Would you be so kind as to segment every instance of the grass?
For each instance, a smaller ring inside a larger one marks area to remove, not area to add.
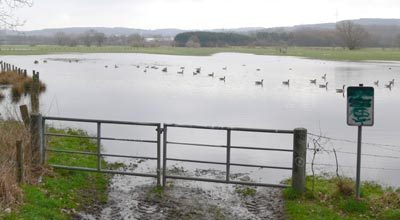
[[[307,177],[307,191],[303,196],[297,193],[291,188],[284,189],[285,206],[286,212],[290,219],[297,220],[327,219],[331,220],[338,219],[350,220],[355,219],[385,219],[389,220],[400,219],[400,191],[389,188],[384,188],[376,183],[368,182],[363,182],[361,193],[361,197],[358,201],[354,197],[354,190],[349,191],[349,189],[354,188],[354,182],[349,179],[339,178],[316,177],[314,191],[311,190],[311,177]]]
[[[77,171],[61,170],[56,169],[47,173],[44,177],[42,183],[35,185],[23,185],[22,189],[24,197],[23,202],[17,210],[0,218],[5,219],[71,219],[74,214],[74,210],[79,211],[79,210],[88,211],[98,210],[100,205],[107,202],[107,188],[109,177],[103,174],[97,173]],[[50,139],[49,146],[53,148],[68,150],[96,152],[96,143],[90,139],[76,138],[55,137]],[[96,167],[97,161],[96,157],[91,156],[54,153],[48,154],[48,162],[52,164],[61,164],[73,166],[92,167]],[[60,130],[50,129],[50,132],[72,135],[87,135],[84,131],[71,129]],[[103,162],[103,166],[107,165]]]
[[[253,187],[249,187],[237,186],[235,190],[236,193],[243,197],[254,197],[256,194],[257,190]]]
[[[283,53],[276,47],[231,47],[209,48],[197,48],[175,47],[164,46],[156,47],[140,47],[118,46],[87,47],[83,46],[69,47],[65,46],[47,45],[27,46],[29,45],[4,45],[0,47],[0,55],[35,55],[48,54],[71,53],[137,53],[160,54],[176,55],[197,56],[208,56],[216,53],[225,52],[246,53],[260,55],[294,56],[326,60],[345,60],[352,61],[375,60],[400,61],[400,49],[392,48],[385,49],[379,48],[366,48],[358,50],[349,50],[341,48],[325,47],[288,47],[285,53]]]

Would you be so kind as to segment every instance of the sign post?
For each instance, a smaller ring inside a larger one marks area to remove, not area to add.
[[[358,88],[353,86],[347,88],[347,124],[350,126],[358,126],[357,150],[356,187],[356,198],[359,199],[360,197],[360,180],[361,158],[361,154],[362,132],[362,126],[373,126],[374,120],[374,87],[363,87],[363,84],[360,84]]]

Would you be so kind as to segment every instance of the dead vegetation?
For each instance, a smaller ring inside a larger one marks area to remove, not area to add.
[[[30,140],[29,130],[20,122],[14,120],[10,120],[6,121],[0,120],[0,192],[0,211],[8,207],[11,207],[20,202],[22,198],[22,192],[19,185],[17,181],[16,171],[16,141],[21,140],[24,147],[25,145],[24,152],[25,156],[24,165],[24,170],[25,182],[30,183],[36,182],[34,177],[36,174],[35,169],[29,166],[29,160],[27,159],[29,154],[29,148],[28,148]]]
[[[33,83],[33,78],[29,76],[26,76],[22,74],[18,74],[17,72],[13,71],[10,71],[6,72],[0,73],[0,86],[3,85],[10,85],[11,87],[11,92],[13,101],[18,102],[22,96],[23,95],[27,95],[32,93]],[[45,83],[39,82],[39,91],[43,93],[46,89]],[[0,102],[4,96],[5,95],[0,94]]]

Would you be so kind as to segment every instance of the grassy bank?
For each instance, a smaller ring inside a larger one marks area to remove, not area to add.
[[[391,220],[400,219],[400,189],[384,188],[378,184],[367,182],[363,183],[360,200],[354,199],[354,182],[348,179],[329,178],[321,177],[316,177],[314,191],[312,191],[312,178],[307,176],[307,186],[308,190],[306,194],[302,196],[298,195],[290,188],[284,190],[285,203],[286,207],[286,211],[289,217],[294,220],[298,220],[327,219],[331,220],[352,219],[374,219]]]
[[[22,186],[23,198],[22,203],[16,207],[12,213],[0,215],[0,219],[72,219],[77,211],[82,211],[95,212],[101,210],[101,205],[107,201],[107,188],[109,177],[103,174],[78,171],[58,170],[53,170],[49,169],[44,176],[41,183],[35,184],[26,184]],[[96,152],[96,143],[89,139],[56,137],[50,139],[49,146],[59,149],[92,152]],[[88,167],[96,167],[97,161],[96,156],[77,155],[53,153],[48,154],[48,163]],[[56,130],[54,129],[50,132],[74,135],[86,135],[86,133],[80,130],[74,130],[70,129],[62,130]]]
[[[400,61],[400,49],[396,49],[366,48],[352,51],[341,48],[321,47],[289,47],[285,53],[280,52],[279,48],[273,47],[233,47],[211,48],[194,48],[172,47],[141,47],[117,46],[87,47],[83,46],[71,47],[48,45],[27,46],[25,45],[4,45],[0,47],[0,55],[36,55],[47,54],[70,53],[137,53],[160,54],[176,55],[199,56],[206,56],[222,52],[251,53],[249,54],[264,55],[295,56],[326,60],[347,60],[351,61],[372,60],[379,60]]]

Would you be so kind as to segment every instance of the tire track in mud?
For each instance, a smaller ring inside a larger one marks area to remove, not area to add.
[[[176,180],[169,180],[168,186],[163,189],[156,188],[155,180],[150,178],[115,175],[112,179],[109,194],[109,200],[106,207],[102,210],[101,215],[93,216],[82,214],[82,219],[142,219],[146,220],[177,219],[247,219],[251,220],[256,219],[284,219],[282,194],[280,189],[275,188],[257,187],[255,195],[243,197],[236,190],[239,186],[203,182]],[[224,172],[210,169],[204,170],[196,170],[192,173],[181,168],[177,169],[173,168],[172,172],[179,172],[179,175],[189,175],[210,178],[222,178],[226,176]],[[144,170],[148,171],[148,167],[139,168],[147,163],[143,163],[139,166],[132,166],[132,170],[136,172],[140,172]],[[247,174],[237,174],[232,178],[250,179]]]

